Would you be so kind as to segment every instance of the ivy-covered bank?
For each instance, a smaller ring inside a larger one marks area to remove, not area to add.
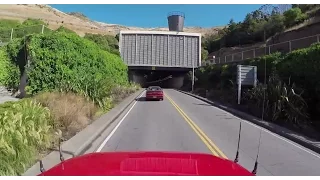
[[[265,70],[266,68],[266,93],[265,112],[264,117],[268,120],[297,130],[304,131],[307,135],[319,138],[317,134],[312,134],[312,128],[320,130],[320,77],[320,43],[311,46],[311,47],[294,51],[286,55],[282,55],[277,53],[242,62],[243,65],[252,65],[257,66],[258,79],[259,83],[257,87],[244,89],[242,97],[241,106],[237,105],[236,64],[220,65],[214,65],[203,67],[196,71],[196,93],[200,94],[214,100],[229,104],[244,111],[248,112],[258,117],[261,117],[263,102],[263,88]]]
[[[66,31],[55,31],[45,34],[33,34],[20,38],[12,40],[8,45],[0,48],[0,85],[3,85],[10,89],[17,90],[19,85],[21,75],[26,72],[28,79],[26,89],[28,98],[17,102],[8,102],[0,105],[0,175],[20,175],[28,168],[35,163],[35,161],[48,153],[49,148],[56,145],[58,137],[62,137],[68,139],[84,128],[101,114],[107,111],[124,98],[138,90],[139,86],[128,83],[127,67],[122,61],[119,55],[109,51],[95,42],[89,39],[80,37],[74,33],[70,33]]]

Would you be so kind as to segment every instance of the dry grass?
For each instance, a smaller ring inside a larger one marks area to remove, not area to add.
[[[140,87],[141,86],[136,85],[132,85],[127,87],[120,86],[116,86],[112,89],[111,94],[112,92],[112,99],[113,105],[115,105],[122,101],[122,100],[126,98],[133,93],[137,91]]]
[[[62,131],[62,135],[64,139],[69,139],[84,128],[93,121],[95,115],[98,109],[92,102],[87,100],[82,96],[71,93],[46,92],[45,92],[40,94],[35,97],[36,101],[40,102],[43,106],[48,107],[50,111],[53,116],[55,123],[60,130]]]

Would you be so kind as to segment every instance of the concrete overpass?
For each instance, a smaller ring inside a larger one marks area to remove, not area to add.
[[[120,31],[119,40],[119,48],[122,59],[129,66],[129,79],[142,85],[143,87],[151,85],[159,85],[163,87],[180,88],[183,84],[184,77],[186,73],[195,69],[201,66],[201,33],[190,33],[182,32],[184,15],[178,14],[168,15],[169,31]]]

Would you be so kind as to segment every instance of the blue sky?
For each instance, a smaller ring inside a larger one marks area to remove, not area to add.
[[[82,5],[70,4],[70,5],[61,4],[59,5],[50,5],[64,12],[81,12],[91,19],[102,22],[114,24],[118,24],[127,26],[148,27],[167,27],[167,14],[172,11],[181,11],[185,13],[185,26],[212,27],[217,26],[226,25],[232,17],[237,22],[243,20],[247,13],[257,9],[262,5],[251,5],[202,5],[134,5]]]

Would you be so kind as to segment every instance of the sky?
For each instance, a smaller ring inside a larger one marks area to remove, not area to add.
[[[174,11],[182,11],[185,15],[185,27],[193,26],[206,28],[226,25],[232,17],[236,23],[237,22],[241,21],[245,18],[246,14],[258,9],[262,4],[250,5],[243,4],[239,5],[190,5],[170,5],[172,4],[164,5],[140,5],[136,4],[132,5],[99,5],[95,4],[89,5],[82,5],[72,4],[68,5],[64,4],[51,5],[51,6],[63,12],[81,12],[91,19],[97,21],[112,24],[118,24],[126,26],[145,27],[143,28],[152,27],[167,27],[167,13]]]

